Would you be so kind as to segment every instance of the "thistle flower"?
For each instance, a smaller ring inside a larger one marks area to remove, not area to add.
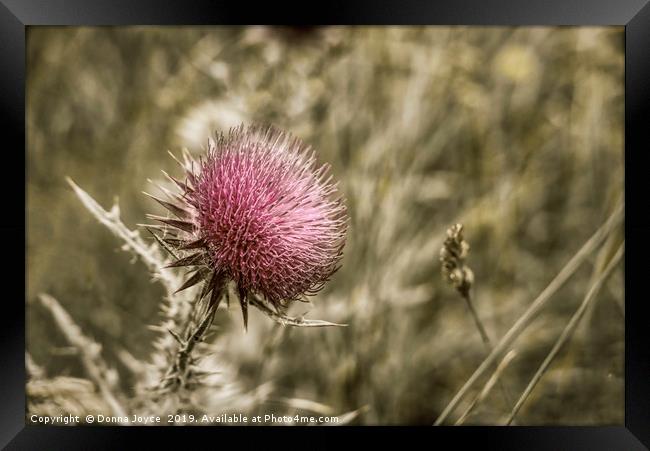
[[[181,164],[186,173],[184,181],[168,176],[178,189],[178,193],[167,192],[170,201],[151,196],[172,213],[176,218],[147,215],[152,219],[162,222],[164,235],[160,238],[176,259],[169,267],[192,267],[188,278],[178,292],[200,283],[204,283],[200,299],[210,294],[209,307],[217,309],[225,284],[230,280],[236,284],[246,328],[249,296],[261,296],[277,309],[284,309],[291,302],[316,293],[339,267],[345,240],[348,216],[341,196],[329,172],[329,165],[318,166],[313,150],[298,139],[273,127],[241,126],[230,130],[227,136],[220,134],[208,143],[207,155],[196,161],[186,153]]]

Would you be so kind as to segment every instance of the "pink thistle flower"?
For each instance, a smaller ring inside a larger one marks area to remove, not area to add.
[[[247,300],[250,295],[262,296],[277,308],[285,308],[289,302],[317,293],[339,268],[347,227],[347,215],[343,200],[329,172],[329,165],[318,166],[313,150],[297,138],[272,127],[240,127],[209,141],[207,155],[196,162],[186,154],[183,165],[187,176],[183,182],[171,177],[181,194],[170,194],[173,202],[154,198],[178,218],[149,217],[165,223],[163,242],[188,255],[178,257],[170,267],[191,266],[196,268],[179,291],[205,280],[201,298],[212,292],[209,306],[218,306],[225,282],[232,279],[237,285],[245,326],[247,322]]]

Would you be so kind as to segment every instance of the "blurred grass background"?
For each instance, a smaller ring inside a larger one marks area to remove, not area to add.
[[[29,27],[27,38],[27,227],[27,344],[32,358],[52,376],[84,376],[79,361],[36,298],[42,291],[56,296],[88,336],[102,344],[105,358],[124,373],[116,354],[124,349],[145,362],[156,334],[145,326],[158,322],[162,288],[152,283],[144,266],[119,249],[121,244],[83,208],[63,178],[69,175],[107,209],[118,196],[123,221],[132,228],[157,207],[140,192],[148,189],[147,178],[160,179],[160,169],[179,174],[167,150],[201,153],[211,132],[243,123],[270,122],[297,135],[317,149],[320,161],[329,161],[347,199],[351,222],[342,269],[314,300],[308,317],[347,323],[350,327],[330,329],[283,329],[253,310],[248,333],[244,333],[237,305],[219,312],[218,356],[248,389],[270,380],[278,396],[305,398],[326,404],[341,413],[369,405],[357,424],[431,424],[486,354],[463,300],[441,280],[438,254],[447,226],[462,221],[471,249],[468,262],[475,274],[475,305],[494,342],[502,336],[566,262],[606,218],[623,194],[623,28],[379,27],[107,27],[97,28]],[[624,274],[619,267],[599,295],[599,299],[517,417],[518,424],[623,424]],[[564,286],[516,345],[517,356],[501,377],[511,393],[519,395],[587,291],[592,265],[587,264]],[[468,423],[495,424],[508,408],[496,389],[474,412]],[[133,390],[128,377],[122,379],[126,394]],[[293,313],[306,312],[309,307],[298,305]]]

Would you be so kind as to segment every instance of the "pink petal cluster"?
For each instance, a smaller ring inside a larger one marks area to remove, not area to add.
[[[210,142],[207,156],[198,162],[198,169],[189,178],[193,188],[185,193],[187,201],[195,207],[196,232],[205,246],[213,270],[234,280],[242,294],[252,292],[261,294],[275,304],[281,304],[317,292],[338,268],[345,240],[347,218],[345,206],[329,171],[329,165],[318,166],[313,150],[291,135],[271,127],[253,127],[233,129],[227,136],[218,136],[216,142]]]

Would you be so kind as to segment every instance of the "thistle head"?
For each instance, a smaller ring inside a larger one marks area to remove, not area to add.
[[[207,154],[196,161],[187,154],[182,164],[186,174],[183,181],[170,177],[180,192],[171,194],[171,202],[158,199],[176,218],[151,217],[165,224],[164,242],[183,254],[170,266],[189,266],[195,268],[181,290],[205,280],[203,297],[212,292],[210,305],[218,303],[224,283],[231,280],[236,284],[245,321],[247,321],[247,298],[252,295],[261,296],[278,308],[284,308],[290,302],[318,292],[337,269],[342,256],[347,225],[346,210],[336,184],[332,180],[328,165],[318,165],[313,150],[298,139],[273,127],[241,126],[208,142]]]

